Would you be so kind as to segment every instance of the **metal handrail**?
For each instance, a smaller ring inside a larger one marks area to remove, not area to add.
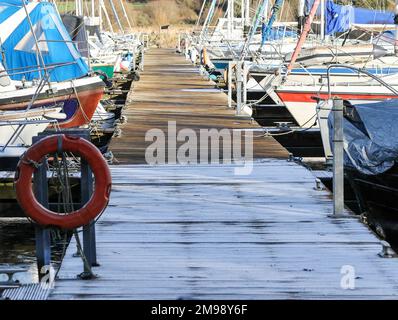
[[[58,121],[59,120],[51,119],[47,119],[45,120],[0,120],[0,126],[19,125],[42,124],[47,123],[57,123]],[[45,115],[44,116],[45,118]]]
[[[362,73],[366,75],[380,83],[383,86],[390,90],[393,94],[398,96],[398,90],[397,90],[380,78],[374,75],[367,71],[363,68],[359,68],[348,65],[340,64],[333,64],[328,66],[327,71],[327,79],[328,93],[329,99],[331,98],[331,94],[330,75],[330,70],[333,69],[339,69],[337,68],[344,69],[349,69],[355,71],[359,72],[357,74]]]
[[[17,125],[18,127],[11,136],[8,140],[5,145],[1,146],[0,145],[1,149],[0,152],[4,152],[10,145],[12,143],[16,141],[16,140],[21,134],[26,127],[27,125],[34,124],[42,124],[46,123],[50,124],[51,123],[55,124],[59,121],[53,119],[41,120],[29,120],[25,119],[27,120],[23,120],[17,121],[19,120],[7,121],[0,121],[0,126],[8,126]]]
[[[61,67],[76,64],[78,63],[74,60],[73,62],[69,62],[60,64],[54,64],[43,67],[37,66],[33,66],[19,67],[17,68],[0,70],[0,77],[12,76],[29,73],[33,72],[37,72],[45,70],[53,70],[53,69]],[[13,72],[10,73],[9,71],[16,70],[20,70],[23,69],[27,69],[29,70]]]

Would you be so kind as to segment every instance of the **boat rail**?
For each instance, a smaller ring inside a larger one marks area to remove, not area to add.
[[[2,146],[0,146],[0,152],[4,152],[22,133],[25,128],[29,125],[42,124],[52,124],[56,125],[58,121],[53,119],[34,120],[30,120],[26,119],[24,120],[12,120],[0,121],[0,127],[3,126],[18,126],[6,143]]]
[[[51,71],[57,68],[75,64],[78,62],[74,61],[73,62],[69,62],[57,64],[54,64],[48,65],[44,67],[36,65],[32,66],[18,67],[19,68],[6,69],[0,70],[0,78],[2,77],[19,75],[34,72],[48,71],[49,70]],[[23,70],[24,71],[19,71],[19,70]]]
[[[330,100],[332,94],[331,90],[330,77],[330,70],[333,69],[349,69],[366,75],[375,80],[383,86],[390,90],[393,94],[398,96],[398,90],[397,90],[379,77],[369,72],[363,68],[360,68],[349,65],[343,64],[332,64],[328,66],[327,71],[327,80],[328,96]]]
[[[25,112],[28,112],[31,108],[46,84],[50,85],[49,76],[50,78],[50,72],[46,72],[43,78],[41,78],[31,99],[26,109],[25,108]],[[21,123],[15,125],[19,126],[14,130],[14,131],[11,136],[8,140],[5,145],[0,147],[2,152],[19,137],[29,123],[26,121],[30,121],[27,119],[21,121]],[[52,120],[48,119],[49,120],[42,120],[46,123],[50,123],[54,122],[53,118]],[[10,125],[10,123],[6,121],[6,125]],[[38,124],[37,120],[35,123]],[[56,121],[55,120],[55,124],[58,122]]]

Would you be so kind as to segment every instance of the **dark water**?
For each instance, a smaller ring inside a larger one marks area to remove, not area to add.
[[[4,267],[22,267],[27,270],[27,272],[15,274],[14,280],[18,280],[22,283],[30,283],[38,281],[38,275],[36,263],[35,252],[34,229],[32,224],[26,218],[0,218],[0,269]],[[0,281],[7,279],[4,277],[0,276]]]
[[[377,237],[388,242],[396,253],[398,253],[398,217],[394,216],[390,213],[386,215],[386,213],[375,214],[370,212],[361,212],[355,193],[347,179],[345,177],[344,190],[345,204],[355,215],[361,215],[363,223],[369,226],[373,231]],[[331,171],[331,168],[322,163],[304,163],[304,166],[311,170]],[[327,189],[332,193],[333,191],[333,183],[332,179],[325,180],[321,179]]]
[[[0,218],[0,268],[16,267],[25,269],[25,272],[15,274],[13,278],[21,283],[35,283],[39,281],[38,273],[35,254],[35,230],[33,224],[25,218]],[[52,232],[51,236],[52,240],[51,255],[52,266],[57,270],[60,265],[64,251],[70,239],[70,235],[63,232]],[[0,276],[0,281],[6,280],[6,276]]]

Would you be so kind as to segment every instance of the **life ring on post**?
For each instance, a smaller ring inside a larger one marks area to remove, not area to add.
[[[15,179],[16,195],[18,202],[27,216],[42,226],[55,226],[64,229],[74,229],[88,224],[101,214],[108,205],[111,188],[111,176],[109,168],[105,160],[100,152],[93,144],[81,137],[61,134],[46,137],[31,146],[21,158],[17,166]],[[32,177],[37,167],[46,155],[57,152],[61,146],[62,151],[76,153],[86,160],[94,175],[95,179],[93,194],[87,203],[79,209],[70,213],[64,214],[51,211],[39,203],[34,195]]]

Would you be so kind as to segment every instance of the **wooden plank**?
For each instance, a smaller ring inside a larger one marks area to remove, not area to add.
[[[76,275],[82,271],[82,260],[71,257],[75,250],[73,242],[69,247],[51,299],[275,299],[397,299],[398,290],[398,260],[377,257],[382,247],[374,234],[356,218],[331,218],[332,204],[329,192],[314,190],[314,176],[303,167],[286,161],[274,160],[263,163],[257,162],[250,176],[233,176],[233,165],[181,166],[111,166],[115,180],[110,205],[98,223],[97,232],[99,267],[94,269],[100,278],[89,281],[77,280]],[[347,264],[355,268],[355,290],[346,290],[341,287],[341,268]],[[276,170],[283,176],[274,181]],[[217,184],[207,182],[218,179]],[[292,182],[297,188],[292,190]]]
[[[332,218],[332,198],[328,191],[315,189],[315,176],[302,166],[285,160],[288,154],[273,138],[264,138],[259,127],[247,119],[235,117],[234,111],[226,108],[227,100],[225,94],[214,88],[214,83],[204,80],[195,68],[169,50],[156,49],[146,55],[146,69],[129,98],[131,102],[125,113],[130,120],[122,128],[122,136],[112,141],[111,148],[120,164],[111,167],[113,182],[110,204],[97,224],[97,239],[99,267],[93,269],[99,278],[88,281],[79,280],[76,276],[83,270],[81,259],[73,257],[75,250],[74,240],[69,246],[50,299],[370,299],[396,299],[398,292],[398,260],[380,258],[381,245],[376,236],[354,216],[346,218]],[[150,143],[145,141],[145,133],[154,127],[167,131],[168,121],[176,121],[178,128],[190,128],[196,132],[210,128],[238,130],[249,129],[255,131],[254,146],[254,159],[252,172],[247,175],[235,175],[238,163],[225,163],[227,153],[220,155],[221,164],[173,165],[145,165],[145,150]],[[341,286],[343,266],[353,267],[355,288],[348,290]]]
[[[256,123],[247,118],[235,117],[235,111],[227,108],[227,95],[216,88],[214,82],[205,79],[199,74],[198,69],[194,67],[181,56],[169,49],[152,49],[146,53],[145,61],[146,66],[139,82],[135,83],[129,99],[130,103],[123,113],[129,118],[127,123],[121,126],[122,132],[121,136],[112,140],[110,147],[115,157],[115,162],[121,164],[146,164],[145,151],[152,142],[145,141],[145,133],[154,128],[158,128],[167,133],[168,121],[176,121],[177,130],[188,128],[195,131],[198,137],[201,129],[227,129],[232,130],[261,129]],[[254,136],[254,158],[288,158],[288,152],[271,137],[264,137],[259,131]],[[209,149],[198,141],[198,150],[200,146],[207,151]],[[177,142],[176,148],[180,147],[184,142]],[[222,154],[219,157],[223,160],[226,155]],[[174,147],[172,151],[174,155],[176,151]],[[168,150],[166,150],[166,160],[168,156]]]

